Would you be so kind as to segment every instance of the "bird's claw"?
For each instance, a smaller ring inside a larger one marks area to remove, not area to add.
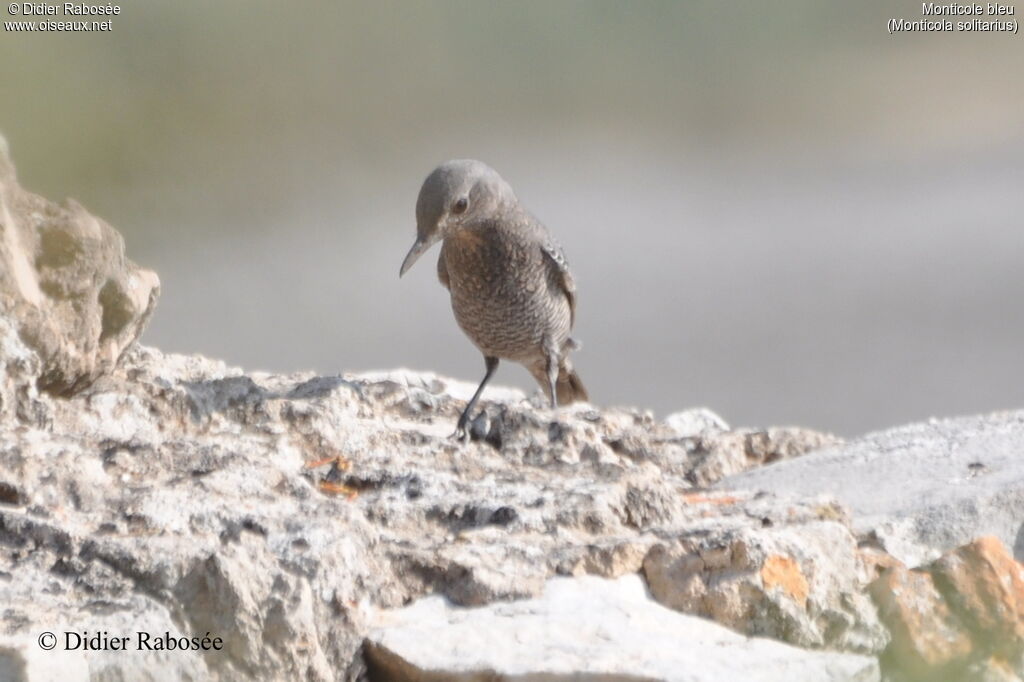
[[[448,437],[451,439],[456,440],[462,443],[465,443],[469,441],[470,437],[469,429],[467,428],[470,421],[464,413],[458,421],[455,431]]]
[[[469,438],[469,433],[465,426],[460,424],[455,430],[449,437],[450,439],[458,441],[464,443],[468,442]]]

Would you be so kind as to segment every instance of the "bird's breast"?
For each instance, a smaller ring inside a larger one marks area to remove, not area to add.
[[[446,266],[453,310],[460,327],[485,354],[517,360],[537,354],[547,338],[559,345],[569,333],[570,315],[567,299],[560,293],[552,292],[547,271],[540,252],[529,243],[473,232],[446,238],[441,254]]]
[[[481,230],[465,230],[445,240],[442,251],[454,294],[482,296],[488,298],[507,298],[511,304],[522,292],[536,288],[531,280],[532,266],[524,245],[520,245],[487,234]]]

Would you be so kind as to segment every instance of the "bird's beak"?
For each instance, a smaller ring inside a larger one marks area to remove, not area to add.
[[[428,250],[434,241],[428,239],[418,238],[415,242],[402,263],[400,270],[400,277],[405,274],[422,254]]]

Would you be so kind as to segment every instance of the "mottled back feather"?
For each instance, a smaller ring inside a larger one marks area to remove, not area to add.
[[[554,267],[559,277],[561,287],[569,302],[571,318],[570,326],[575,324],[576,290],[575,282],[569,268],[567,260],[561,247],[549,236],[547,240],[541,244],[542,253],[547,257],[546,261]]]

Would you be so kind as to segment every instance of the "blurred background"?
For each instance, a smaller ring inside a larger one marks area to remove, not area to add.
[[[479,381],[483,358],[457,328],[435,273],[436,249],[400,281],[397,268],[414,238],[414,203],[422,178],[443,159],[474,156],[494,166],[564,245],[580,287],[576,363],[597,404],[651,407],[659,416],[691,406],[708,405],[737,426],[801,424],[849,436],[912,420],[1022,406],[1024,182],[1024,37],[1000,34],[887,34],[889,17],[920,19],[920,2],[784,0],[774,2],[454,1],[372,2],[163,1],[124,3],[110,33],[0,34],[0,129],[7,138],[23,185],[52,199],[73,196],[124,233],[132,259],[159,272],[164,295],[143,341],[169,351],[205,353],[251,369],[335,372],[406,366]],[[496,381],[535,390],[525,370],[505,362]]]

